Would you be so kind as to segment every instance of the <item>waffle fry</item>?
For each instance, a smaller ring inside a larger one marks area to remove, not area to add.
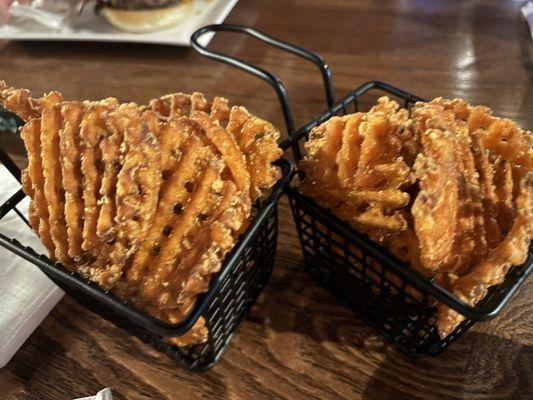
[[[513,195],[516,197],[519,189],[521,180],[525,174],[533,169],[533,137],[532,133],[528,131],[524,131],[517,125],[509,119],[495,119],[493,123],[486,129],[481,137],[483,144],[487,150],[497,157],[501,157],[512,165],[512,172],[515,190]]]
[[[203,343],[207,341],[208,337],[208,330],[205,325],[205,321],[203,317],[200,317],[193,327],[185,334],[179,337],[165,338],[168,342],[176,346],[185,346],[196,343]],[[181,314],[179,318],[171,318],[176,321],[176,323],[180,321],[183,317],[182,318]],[[168,315],[166,318],[170,320],[171,319]]]
[[[210,112],[210,117],[217,120],[224,127],[226,127],[230,119],[230,112],[229,103],[227,99],[220,97],[215,97],[212,104]]]
[[[376,238],[404,230],[408,227],[402,214],[397,211],[408,204],[410,197],[401,187],[409,186],[411,179],[411,172],[402,155],[405,149],[404,144],[413,138],[406,129],[409,125],[405,110],[398,112],[398,104],[385,98],[381,98],[376,106],[367,113],[358,113],[340,117],[334,117],[311,132],[310,139],[306,144],[308,155],[299,165],[306,173],[306,178],[302,184],[301,189],[335,212],[341,218],[351,222],[355,226]]]
[[[28,207],[28,221],[31,228],[37,233],[38,233],[40,221],[35,202],[32,199]]]
[[[308,154],[299,166],[307,174],[299,189],[386,248],[393,254],[455,294],[468,304],[474,305],[486,295],[488,287],[502,282],[509,267],[524,262],[531,237],[531,205],[533,201],[533,140],[530,132],[524,131],[510,120],[495,117],[487,107],[479,106],[473,107],[461,99],[448,100],[440,98],[415,104],[410,110],[398,110],[398,105],[387,98],[380,98],[370,112],[332,118],[313,130],[306,145]],[[464,318],[441,304],[437,304],[439,333],[443,338],[451,333]],[[375,189],[384,176],[389,177],[385,188]],[[392,126],[400,128],[392,135],[382,134]],[[396,211],[407,224],[401,225],[393,217]],[[407,192],[415,199],[412,203],[405,202]],[[410,175],[414,172],[416,185],[410,185]],[[394,282],[399,278],[389,274],[388,279]]]
[[[148,260],[160,251],[162,243],[167,238],[163,233],[167,229],[169,234],[182,212],[190,195],[189,190],[200,168],[204,168],[207,162],[214,157],[209,148],[202,145],[201,141],[193,134],[189,138],[183,150],[183,154],[179,162],[174,167],[161,189],[157,212],[146,239],[135,255],[126,275],[126,282],[131,285],[137,285],[144,277],[147,266]]]
[[[177,304],[185,304],[190,301],[199,293],[203,293],[208,289],[209,279],[211,275],[219,270],[222,264],[222,259],[233,246],[238,232],[242,231],[246,221],[245,206],[234,182],[226,181],[219,195],[218,205],[209,219],[203,224],[207,229],[206,242],[204,246],[198,246],[206,249],[198,254],[200,259],[194,259],[184,263],[185,271],[189,270],[192,272],[184,274],[181,270],[180,279],[174,280],[176,288],[180,288]]]
[[[458,154],[461,161],[461,175],[465,182],[464,187],[466,192],[460,197],[464,197],[462,204],[462,211],[459,221],[459,227],[460,233],[455,247],[460,255],[455,265],[451,270],[454,273],[462,274],[468,271],[471,267],[479,262],[487,254],[487,244],[484,220],[483,219],[483,211],[481,190],[479,182],[479,175],[476,169],[473,153],[471,149],[471,139],[468,130],[463,126],[458,125],[455,131],[455,135],[458,143]]]
[[[144,108],[133,103],[120,105],[114,98],[96,102],[64,102],[60,94],[55,92],[38,99],[33,99],[28,91],[15,89],[0,84],[0,103],[8,105],[29,121],[22,127],[22,135],[28,151],[29,165],[23,176],[23,188],[31,198],[29,214],[32,227],[38,232],[49,251],[52,259],[59,260],[86,277],[128,299],[139,307],[168,322],[179,322],[195,304],[197,295],[208,288],[211,275],[220,269],[224,258],[248,223],[252,203],[278,179],[278,168],[270,165],[282,154],[275,144],[280,134],[271,124],[250,114],[242,107],[230,108],[227,99],[216,97],[211,104],[201,93],[169,95],[152,101]],[[185,345],[206,341],[208,332],[201,317],[186,335],[168,340],[174,344]]]
[[[239,147],[245,156],[247,166],[250,176],[250,198],[254,201],[259,198],[263,191],[273,185],[280,178],[280,172],[278,167],[271,164],[282,156],[282,150],[276,145],[280,135],[276,128],[270,123],[252,115],[246,122],[238,134],[234,132],[230,131],[234,136],[238,138],[237,142]]]
[[[469,114],[466,120],[467,121],[467,125],[470,131],[473,132],[480,130],[486,130],[495,120],[490,109],[488,107],[480,106],[476,106],[471,109]]]
[[[341,168],[335,165],[337,152],[342,153],[342,144],[351,141],[361,144],[362,138],[359,134],[358,129],[361,122],[358,115],[354,114],[343,118],[336,117],[331,119],[331,124],[327,127],[329,121],[313,129],[310,133],[310,139],[306,143],[307,157],[300,161],[299,166],[306,173],[306,178],[301,184],[301,190],[312,196],[324,206],[340,213],[342,206],[350,200],[350,194],[359,156],[360,149],[355,148],[352,150],[356,152],[357,160],[352,162],[352,170],[347,171],[348,166],[342,157],[338,160],[343,164],[343,175],[335,176],[334,171]],[[350,180],[345,179],[347,174],[351,175]],[[348,219],[351,215],[346,215],[344,219]],[[329,157],[336,157],[331,161]],[[322,175],[321,171],[328,171]],[[346,154],[346,148],[342,155]],[[355,124],[357,129],[353,129]]]
[[[224,158],[229,161],[228,166],[231,172],[236,175],[234,180],[243,186],[247,186],[247,180],[243,165],[239,159],[244,158],[250,179],[250,197],[254,200],[261,194],[263,189],[270,187],[279,177],[279,169],[270,164],[282,155],[276,143],[279,137],[279,132],[269,123],[252,115],[243,107],[234,107],[230,109],[227,99],[216,96],[211,104],[203,94],[195,92],[191,95],[179,93],[152,100],[149,107],[164,117],[188,116],[197,123],[201,124],[206,134],[207,140],[216,147],[218,151],[222,153]],[[238,152],[233,142],[237,143],[242,153],[242,157],[237,154]]]
[[[116,239],[112,246],[109,263],[103,268],[93,268],[91,272],[91,279],[107,288],[114,286],[121,276],[126,262],[131,255],[136,252],[147,234],[149,226],[153,219],[157,205],[161,178],[160,157],[160,151],[159,144],[154,133],[148,130],[148,125],[142,118],[138,108],[135,104],[123,104],[108,114],[108,126],[122,133],[122,144],[120,145],[122,164],[116,180],[115,202],[116,206],[114,220],[116,224]]]
[[[216,120],[200,115],[201,112],[196,112],[194,120],[201,126],[207,139],[221,155],[224,160],[226,166],[238,188],[243,196],[250,198],[251,183],[250,174],[246,164],[246,160],[235,140],[231,134],[219,124]]]
[[[40,220],[39,216],[37,212],[35,201],[33,200],[34,192],[31,180],[28,169],[24,169],[21,174],[21,183],[23,191],[31,198],[30,203],[28,209],[28,221],[32,229],[37,233],[39,232],[39,228]]]
[[[191,103],[190,116],[192,118],[206,116],[210,113],[211,108],[211,104],[210,104],[202,93],[194,92],[190,98]]]
[[[155,299],[160,293],[160,288],[168,284],[172,273],[176,268],[175,264],[178,256],[184,251],[192,249],[194,233],[196,232],[198,219],[202,219],[204,214],[210,213],[215,204],[215,197],[210,195],[214,186],[220,185],[220,166],[207,165],[195,185],[196,186],[186,207],[183,211],[183,215],[172,229],[169,237],[162,245],[157,259],[153,264],[149,266],[149,272],[143,285],[141,285],[141,295],[146,299]],[[159,305],[164,306],[169,300],[164,296],[160,296],[157,300]]]
[[[527,257],[530,242],[533,236],[533,173],[529,172],[523,178],[519,194],[516,200],[518,212],[509,233],[498,247],[493,250],[486,259],[479,264],[467,274],[461,277],[454,282],[452,290],[455,296],[467,304],[474,305],[486,295],[489,288],[502,282],[511,266],[524,263]],[[443,339],[447,336],[464,320],[464,316],[439,303],[438,307],[438,328],[439,334]]]
[[[480,136],[478,131],[471,133],[472,141],[472,149],[475,161],[475,167],[479,174],[479,178],[482,196],[482,204],[484,224],[486,235],[487,245],[489,249],[493,249],[500,243],[501,239],[500,231],[496,217],[496,197],[494,185],[494,169],[490,162],[488,153],[481,142]]]
[[[459,179],[458,162],[456,158],[454,137],[449,132],[437,130],[427,130],[422,134],[423,154],[419,155],[415,163],[415,171],[420,183],[420,190],[414,202],[411,210],[413,215],[415,231],[420,243],[420,257],[424,269],[434,272],[452,265],[454,261],[453,247],[457,236],[457,224],[459,201]]]
[[[230,132],[235,136],[235,140],[239,141],[239,133],[242,129],[244,125],[248,120],[252,116],[245,107],[239,106],[233,106],[230,112],[229,119],[226,125],[226,129]],[[212,117],[213,116],[217,115],[212,113]]]
[[[39,219],[38,224],[36,218],[32,217],[32,227],[38,233],[51,258],[55,257],[55,246],[50,233],[49,213],[44,193],[44,176],[40,149],[41,145],[40,128],[41,124],[39,119],[33,119],[24,125],[21,130],[21,136],[27,149],[28,159],[28,166],[24,175],[30,178],[25,180],[24,190],[26,194],[32,197],[32,208]],[[27,185],[31,182],[31,190]]]
[[[62,174],[60,160],[60,154],[59,131],[63,124],[59,108],[55,106],[62,101],[61,95],[55,91],[43,97],[41,104],[42,110],[41,121],[41,157],[43,169],[44,183],[44,194],[48,207],[50,230],[51,235],[55,248],[55,258],[67,266],[72,262],[68,255],[67,232],[64,210],[65,210],[65,193],[62,184]]]
[[[119,104],[113,99],[109,99],[106,101],[88,104],[80,125],[80,141],[81,163],[83,195],[84,205],[84,217],[82,249],[96,256],[103,245],[97,234],[97,230],[99,211],[99,207],[98,202],[101,183],[101,176],[103,172],[101,169],[102,159],[100,148],[100,140],[108,135],[105,119],[108,112]]]
[[[391,122],[398,126],[399,128],[398,136],[402,142],[401,155],[407,165],[412,166],[420,150],[420,136],[418,131],[412,128],[412,121],[410,118],[408,110],[404,109],[400,109],[399,104],[395,101],[385,96],[379,98],[376,105],[370,109],[370,113],[379,114],[391,120]]]
[[[338,117],[332,117],[328,122],[313,129],[310,134],[310,138],[306,145],[308,156],[307,160],[302,163],[306,173],[309,177],[309,181],[322,184],[328,182],[328,187],[339,187],[336,171],[336,154],[341,149],[345,119]]]
[[[173,166],[179,161],[182,156],[182,146],[191,134],[200,134],[200,130],[197,124],[185,117],[171,119],[161,127],[160,135],[161,157],[161,165],[162,171],[168,171],[172,170]]]
[[[510,163],[502,158],[498,157],[494,165],[495,172],[494,177],[496,189],[496,208],[497,214],[496,218],[502,235],[506,235],[511,228],[512,222],[517,214],[513,200],[513,194],[514,184],[512,174],[512,168]]]
[[[41,113],[36,100],[31,97],[31,93],[25,89],[16,89],[8,86],[4,81],[0,81],[0,105],[16,114],[25,121],[28,121],[32,118],[36,118],[40,117]]]
[[[81,194],[83,190],[81,184],[82,180],[81,171],[81,164],[79,148],[79,128],[83,111],[83,107],[81,103],[70,102],[68,103],[63,103],[60,108],[61,116],[64,122],[63,128],[59,133],[62,176],[62,182],[65,193],[65,206],[64,211],[67,228],[68,254],[74,260],[79,261],[82,254],[81,248],[83,227],[83,210],[84,206]]]
[[[361,145],[363,138],[359,133],[359,128],[361,124],[363,113],[357,113],[349,116],[346,121],[342,135],[342,142],[341,147],[336,156],[336,163],[338,166],[337,176],[342,186],[347,186],[353,185],[353,180],[360,156]]]

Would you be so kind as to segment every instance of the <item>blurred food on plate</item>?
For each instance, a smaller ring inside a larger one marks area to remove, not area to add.
[[[59,0],[36,0],[32,1],[24,0],[0,0],[0,17],[2,21],[12,23],[24,23],[31,20],[43,26],[54,29],[60,29],[66,25],[76,25],[85,23],[87,19],[95,19],[83,12],[86,7],[99,17],[106,20],[115,28],[132,33],[145,33],[158,31],[176,26],[186,20],[188,13],[192,7],[197,6],[201,7],[201,1],[191,0]],[[17,21],[11,21],[14,17]]]

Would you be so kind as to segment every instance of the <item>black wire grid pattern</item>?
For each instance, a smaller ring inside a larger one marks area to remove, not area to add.
[[[59,283],[63,290],[80,304],[145,342],[151,345],[159,351],[166,354],[177,362],[182,368],[193,371],[205,371],[211,369],[220,359],[227,348],[235,332],[267,282],[270,276],[273,266],[277,240],[277,209],[272,209],[256,239],[240,254],[237,261],[213,295],[205,312],[201,315],[209,332],[207,342],[198,345],[178,346],[171,344],[162,336],[134,322],[105,304],[94,301],[94,297],[89,295],[83,290],[78,290],[69,285]]]
[[[183,368],[196,371],[206,371],[217,363],[229,344],[236,330],[268,280],[273,267],[278,234],[277,203],[285,187],[293,175],[293,165],[282,158],[278,163],[282,171],[282,175],[265,199],[256,203],[253,208],[253,217],[247,230],[242,234],[234,248],[226,257],[219,272],[213,275],[207,292],[199,296],[193,308],[183,320],[176,324],[168,324],[143,313],[127,302],[118,298],[112,293],[104,290],[76,273],[67,271],[60,263],[54,263],[47,257],[20,243],[16,238],[10,238],[0,232],[0,245],[34,264],[80,304],[170,356]],[[204,319],[208,332],[207,341],[202,344],[177,347],[166,341],[164,337],[184,335],[200,318]],[[20,189],[0,206],[0,220],[12,212],[16,213],[23,223],[30,225],[17,206],[26,196]],[[20,171],[8,155],[0,148],[0,161],[20,183]]]
[[[294,166],[282,158],[283,175],[265,201],[258,205],[254,219],[233,250],[226,258],[221,270],[211,278],[210,289],[198,298],[191,312],[178,324],[167,324],[142,313],[128,304],[56,263],[0,233],[0,245],[35,264],[80,303],[174,358],[183,368],[199,371],[209,369],[219,360],[240,323],[268,280],[273,267],[277,238],[277,203],[284,189],[288,194],[303,252],[306,270],[321,284],[375,327],[401,350],[414,358],[439,354],[478,320],[490,319],[500,313],[533,268],[531,252],[525,264],[511,269],[503,283],[492,288],[487,296],[474,308],[464,304],[443,288],[427,279],[358,232],[288,184],[293,176]],[[312,128],[334,116],[359,111],[362,98],[377,90],[400,99],[406,108],[421,98],[379,81],[368,82],[335,104],[330,69],[320,56],[308,50],[269,36],[250,27],[233,25],[212,25],[200,29],[191,36],[191,46],[205,57],[234,66],[265,81],[273,87],[278,96],[289,136],[280,146],[285,149],[292,147],[296,162],[301,159],[301,145]],[[245,34],[311,62],[320,70],[324,84],[328,111],[298,130],[294,130],[294,122],[286,90],[282,82],[272,73],[238,59],[206,49],[197,39],[205,33],[227,31]],[[466,319],[443,341],[436,333],[435,302],[440,301],[464,315]],[[166,342],[162,337],[183,335],[202,317],[209,331],[208,341],[200,345],[177,347]],[[0,207],[0,219],[13,210],[27,223],[15,206],[26,196],[20,190]],[[20,172],[10,158],[0,148],[0,160],[19,181]],[[3,113],[9,129],[22,122],[15,115]]]
[[[314,279],[361,316],[399,349],[413,358],[438,355],[473,325],[476,320],[488,319],[497,315],[530,272],[533,263],[531,254],[524,265],[513,267],[503,283],[490,289],[488,295],[474,308],[461,303],[438,285],[423,276],[382,248],[306,196],[298,192],[297,188],[292,187],[287,190],[304,257],[305,268]],[[380,82],[369,82],[355,91],[318,118],[312,121],[294,134],[292,145],[299,145],[314,127],[334,116],[359,111],[361,103],[371,98],[375,99],[377,91],[395,98],[407,108],[421,98]],[[437,333],[436,306],[438,299],[461,313],[468,316],[453,332],[442,340]]]
[[[469,329],[475,321],[486,320],[494,317],[500,313],[533,269],[531,250],[527,262],[510,270],[502,284],[492,287],[486,297],[474,307],[467,305],[436,283],[426,278],[381,247],[351,228],[349,224],[338,219],[330,212],[299,192],[294,186],[285,189],[290,201],[304,256],[305,268],[316,280],[375,327],[402,351],[415,358],[438,354]],[[386,83],[378,81],[367,82],[339,101],[335,103],[331,71],[324,59],[314,52],[278,39],[249,27],[236,25],[212,25],[201,28],[192,35],[191,44],[200,54],[210,59],[230,65],[267,82],[276,91],[289,137],[280,146],[285,149],[291,148],[296,162],[302,159],[302,143],[306,140],[311,129],[334,116],[360,111],[362,105],[369,106],[376,103],[376,92],[394,97],[405,109],[423,99]],[[240,59],[207,49],[198,42],[198,38],[206,33],[223,31],[247,35],[276,48],[283,50],[314,64],[321,74],[328,110],[296,131],[286,88],[279,78],[270,72]],[[442,340],[438,336],[436,328],[435,305],[438,300],[463,315],[465,319],[452,333]],[[304,177],[300,171],[299,178]]]

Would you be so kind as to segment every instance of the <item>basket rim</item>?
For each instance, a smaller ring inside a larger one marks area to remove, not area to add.
[[[16,239],[7,236],[0,232],[0,245],[35,265],[52,280],[78,290],[92,297],[101,304],[106,306],[119,315],[157,335],[174,337],[183,335],[190,329],[207,309],[212,299],[220,288],[225,279],[235,267],[242,254],[259,233],[261,226],[275,209],[280,198],[293,177],[295,169],[294,163],[283,157],[275,163],[282,168],[282,174],[279,180],[275,183],[266,199],[262,202],[257,214],[252,220],[231,251],[226,256],[219,271],[211,276],[208,290],[198,296],[194,305],[181,321],[173,324],[165,322],[142,311],[126,300],[122,300],[111,292],[100,287],[96,284],[67,269],[59,262],[53,262],[46,255],[38,253],[29,246],[24,246]],[[22,188],[0,206],[0,219],[15,208],[26,196]]]
[[[287,186],[285,191],[287,195],[297,201],[302,201],[322,215],[325,221],[332,224],[335,228],[369,252],[371,256],[384,263],[409,282],[461,314],[467,318],[478,321],[493,319],[501,312],[533,270],[533,253],[530,246],[527,259],[523,264],[513,267],[513,273],[508,273],[503,283],[492,287],[499,287],[509,280],[509,288],[499,301],[480,306],[467,304],[438,284],[417,271],[409,264],[400,260],[383,247],[375,243],[345,222],[335,216],[327,209],[319,205],[312,199],[299,192],[295,186]],[[384,82],[377,80],[365,82],[325,111],[312,119],[294,132],[279,145],[284,149],[294,146],[298,146],[300,140],[304,140],[312,128],[324,122],[344,109],[363,95],[372,90],[379,90],[403,99],[407,104],[425,100],[425,99]],[[300,160],[294,159],[295,164]],[[298,170],[295,175],[299,175]]]

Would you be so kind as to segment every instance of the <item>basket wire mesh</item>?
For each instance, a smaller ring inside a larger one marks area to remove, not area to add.
[[[112,293],[104,290],[75,273],[70,272],[59,263],[54,263],[46,256],[19,242],[16,238],[8,237],[0,232],[0,245],[34,264],[79,303],[170,356],[184,369],[196,371],[206,371],[218,362],[229,344],[236,330],[268,280],[273,267],[278,233],[277,203],[283,192],[285,186],[290,182],[294,169],[291,163],[285,159],[280,159],[277,164],[281,167],[282,175],[266,198],[256,203],[253,209],[253,217],[248,228],[239,239],[233,250],[226,256],[220,271],[212,276],[208,291],[199,296],[194,306],[180,323],[170,324],[156,319],[140,311],[126,301],[119,299]],[[168,342],[165,337],[180,336],[186,333],[200,318],[204,318],[209,334],[206,343],[179,347]],[[21,188],[0,206],[0,220],[12,211],[17,213],[21,222],[30,225],[17,206],[26,197]],[[6,152],[0,149],[0,161],[20,183],[20,171]],[[3,110],[1,116],[9,116],[9,125],[16,121],[18,125],[23,124],[19,119]]]
[[[510,269],[503,283],[491,288],[485,298],[474,307],[465,304],[439,285],[423,276],[408,265],[394,257],[388,250],[373,242],[309,198],[300,193],[295,185],[286,189],[303,251],[305,268],[313,278],[371,324],[399,349],[413,358],[438,355],[472,326],[474,322],[493,318],[500,313],[530,273],[533,267],[531,251],[525,264]],[[368,109],[380,95],[387,95],[395,99],[406,108],[424,99],[386,83],[375,81],[365,83],[339,101],[335,102],[330,68],[318,54],[270,36],[249,27],[234,25],[213,25],[202,28],[193,35],[192,46],[204,56],[236,67],[269,83],[276,91],[287,127],[288,137],[280,146],[285,149],[291,148],[296,162],[302,159],[302,145],[313,128],[336,115],[343,115]],[[205,49],[194,40],[203,33],[223,31],[244,33],[268,44],[296,55],[314,63],[321,73],[326,95],[327,110],[296,131],[287,93],[283,84],[275,75],[258,67],[233,57]],[[444,339],[439,338],[436,327],[435,308],[436,302],[441,302],[465,316],[465,320],[450,334]],[[303,178],[301,171],[297,177]]]

